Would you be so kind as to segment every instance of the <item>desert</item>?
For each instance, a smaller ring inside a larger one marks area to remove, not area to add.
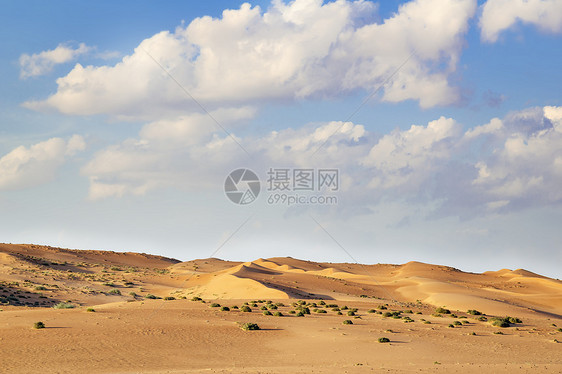
[[[468,273],[449,267],[413,262],[400,265],[337,263],[319,263],[284,257],[235,262],[211,258],[183,262],[173,259],[140,253],[62,249],[47,246],[2,244],[0,276],[0,343],[3,361],[0,371],[7,373],[72,373],[76,372],[115,373],[305,373],[421,372],[466,373],[562,372],[562,282],[521,269]],[[35,328],[41,321],[45,328]]]

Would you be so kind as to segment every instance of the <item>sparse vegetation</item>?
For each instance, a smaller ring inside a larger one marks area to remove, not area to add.
[[[266,311],[263,311],[263,315],[270,316],[273,314],[268,310],[264,310]]]
[[[378,340],[379,343],[386,343],[390,342],[390,339],[385,337],[380,337]]]
[[[171,300],[176,300],[175,297],[171,296],[166,296],[168,297],[164,297],[164,300],[170,301]]]
[[[471,309],[467,311],[468,314],[473,315],[481,315],[482,313],[480,311],[472,309]]]
[[[252,312],[251,308],[249,306],[245,305],[240,309],[243,312]]]
[[[245,323],[240,326],[240,328],[243,330],[247,331],[256,330],[260,330],[260,327],[255,323]]]
[[[222,306],[218,303],[212,303],[211,302],[210,307],[215,308],[215,307],[219,307]]]
[[[89,312],[95,312],[95,309],[93,308],[87,308],[86,311]]]
[[[203,300],[199,297],[196,296],[192,297],[191,301],[199,301]]]
[[[36,329],[42,329],[46,327],[44,323],[40,321],[39,322],[35,322],[33,327]]]
[[[224,306],[219,309],[222,311],[230,311],[230,308],[225,306]]]
[[[450,310],[448,309],[442,308],[444,307],[440,307],[435,310],[436,315],[437,314],[451,314]]]
[[[282,317],[283,315],[281,312],[277,311],[272,314],[277,317]]]
[[[107,293],[114,295],[121,295],[121,293],[119,289],[114,288],[114,289],[111,290]]]
[[[75,308],[75,305],[72,304],[67,302],[61,302],[56,304],[52,307],[55,309],[70,309]]]
[[[350,320],[344,320],[342,323],[345,325],[350,325],[354,323]]]

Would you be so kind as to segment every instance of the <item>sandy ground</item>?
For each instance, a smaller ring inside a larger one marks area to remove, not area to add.
[[[562,282],[522,270],[503,270],[481,274],[465,273],[453,268],[419,263],[396,265],[321,264],[288,258],[260,259],[246,264],[209,259],[180,263],[176,260],[142,254],[68,250],[30,245],[0,245],[0,333],[1,373],[350,373],[377,372],[401,373],[426,372],[463,373],[562,372],[562,309]],[[518,316],[523,321],[504,328],[493,326],[489,320],[494,316]],[[307,304],[311,314],[300,317],[290,313],[298,299]],[[246,322],[258,323],[260,331],[244,331],[239,326]],[[484,312],[488,321],[479,321],[477,316],[467,314],[468,308]],[[271,300],[268,309],[284,316],[263,315],[264,300]],[[73,309],[55,309],[51,306],[63,301],[72,303]],[[384,317],[383,312],[402,311],[401,318]],[[439,305],[451,310],[451,314],[434,315]],[[243,312],[233,306],[241,307],[248,302],[252,312]],[[33,324],[43,321],[47,328],[34,330]],[[231,311],[222,311],[211,303],[229,307]],[[349,308],[358,308],[355,316],[348,316]],[[391,343],[379,343],[379,337],[388,337]],[[320,303],[337,304],[339,311]],[[149,293],[162,299],[146,299]],[[195,296],[201,297],[204,301],[190,301]],[[344,325],[343,320],[350,320],[354,324]]]

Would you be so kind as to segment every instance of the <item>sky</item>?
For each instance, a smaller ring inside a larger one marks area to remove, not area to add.
[[[522,268],[561,279],[562,239],[562,90],[562,0],[492,0],[336,1],[304,0],[183,2],[123,1],[72,2],[10,1],[2,2],[0,56],[0,241],[8,243],[35,243],[69,248],[145,252],[186,260],[211,257],[243,261],[279,256],[329,262],[398,263],[417,261],[447,265],[471,272]]]

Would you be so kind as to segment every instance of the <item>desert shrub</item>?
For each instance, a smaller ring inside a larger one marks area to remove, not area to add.
[[[250,305],[253,307],[258,307],[257,303],[254,303]]]
[[[269,304],[271,305],[268,305],[268,308],[271,310],[275,310],[279,308],[275,305],[273,304]]]
[[[468,310],[467,313],[471,315],[479,315],[483,314],[481,312],[477,310],[471,309],[472,310]]]
[[[283,315],[281,312],[277,311],[272,314],[277,317],[282,317]]]
[[[494,318],[490,320],[490,322],[493,326],[505,328],[506,327],[510,327],[511,324],[506,320],[503,318]]]
[[[95,312],[95,309],[91,308],[87,308],[86,311],[89,312]]]
[[[251,308],[249,306],[245,305],[240,309],[243,312],[252,312]]]
[[[423,312],[419,311],[414,314],[416,314],[421,315],[422,313]]]
[[[363,294],[359,296],[362,298],[368,298],[368,295]]]
[[[463,324],[459,321],[455,321],[453,324],[456,326],[460,326]]]
[[[158,299],[158,297],[152,294],[148,294],[144,297],[147,299]]]
[[[494,331],[494,334],[501,335],[503,335],[503,332],[499,331]]]
[[[555,331],[559,332],[562,332],[562,328],[559,328]]]
[[[290,312],[289,310],[289,314],[296,314],[296,311],[295,310],[291,310]]]
[[[453,328],[456,327],[452,324],[449,324],[448,326],[449,328]]]
[[[75,305],[72,304],[67,302],[61,302],[54,305],[53,308],[58,309],[70,309],[75,308]]]
[[[269,309],[265,306],[263,306],[259,309],[262,310],[264,311]]]
[[[239,309],[239,307],[235,305],[230,308],[232,309]]]
[[[342,310],[346,310],[349,308],[346,306],[344,306],[340,309]]]
[[[328,304],[327,303],[326,308],[337,308],[339,307],[338,304]]]
[[[263,311],[263,315],[270,316],[273,314],[268,310],[264,310],[266,311]]]
[[[350,311],[347,312],[347,315],[350,316],[355,316],[355,312],[350,310]]]
[[[438,314],[451,314],[450,310],[440,307],[436,309],[435,313]]]
[[[479,321],[486,322],[488,319],[486,317],[482,316],[479,317],[475,319]]]
[[[388,308],[386,306],[382,305],[381,305],[377,308],[381,310],[385,310]]]
[[[45,324],[43,322],[39,321],[40,322],[35,322],[33,327],[36,329],[41,329],[45,328]]]
[[[310,309],[307,307],[302,307],[302,306],[298,308],[298,311],[300,311],[304,314],[310,314]]]
[[[370,309],[366,312],[369,313],[376,313],[376,310],[374,309]]]
[[[413,314],[413,311],[411,310],[405,310],[404,313],[409,314]]]
[[[284,304],[285,303],[279,302],[274,304],[278,307],[283,307],[286,305]]]
[[[336,307],[335,307],[330,310],[334,311],[340,311],[340,308]]]
[[[378,340],[379,343],[386,343],[390,342],[390,339],[389,339],[385,337],[380,337]]]
[[[253,323],[245,323],[240,326],[241,328],[242,329],[246,331],[255,330],[260,330],[260,328],[257,324]]]
[[[392,312],[385,312],[381,315],[383,315],[383,317],[391,317],[393,315]]]
[[[316,313],[322,314],[326,314],[327,313],[326,310],[320,309],[316,311],[318,312]]]
[[[164,300],[169,300],[167,301],[174,300],[175,300],[175,297],[171,296],[166,296],[168,297],[164,297]]]
[[[115,287],[115,284],[110,282],[106,282],[102,284],[102,285],[110,287]]]
[[[304,317],[304,313],[302,311],[298,311],[296,314],[297,317]]]
[[[322,300],[318,303],[321,305],[326,305],[325,301]]]
[[[230,311],[230,308],[225,306],[224,306],[219,310],[224,311]]]
[[[354,323],[350,320],[345,320],[341,323],[345,325],[350,325]]]
[[[450,317],[453,318],[457,318],[459,317],[455,314],[450,314]]]
[[[110,268],[110,270],[115,271],[122,271],[122,269],[116,266],[114,266]]]
[[[136,297],[138,295],[134,292],[129,292],[129,295],[133,297]]]
[[[514,324],[518,323],[522,323],[522,320],[516,317],[506,317],[509,321],[510,323]]]
[[[422,323],[427,324],[431,324],[431,322],[429,321],[425,321]]]
[[[471,332],[470,335],[474,336],[477,334],[475,332]]]
[[[46,287],[42,286],[37,286],[36,285],[35,290],[39,291],[46,290]]]
[[[199,297],[196,296],[192,297],[191,301],[199,301],[203,300]]]
[[[343,314],[340,310],[339,312],[338,310],[337,315],[343,315]]]
[[[219,307],[222,306],[218,303],[211,303],[210,306],[211,307],[216,308],[214,307]]]

